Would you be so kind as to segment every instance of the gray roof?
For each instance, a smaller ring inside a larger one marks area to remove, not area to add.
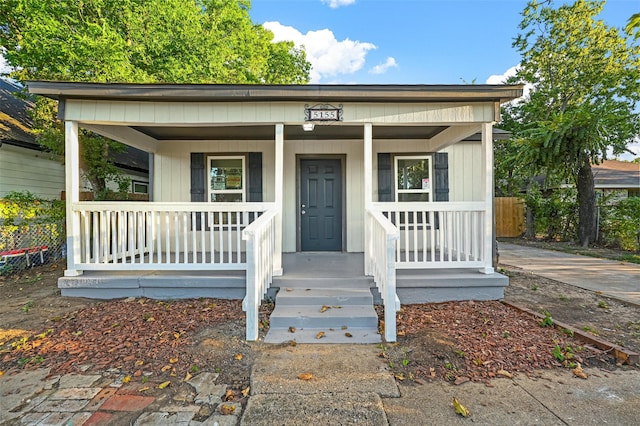
[[[15,96],[23,89],[20,86],[0,78],[0,142],[15,145],[26,147],[32,149],[41,149],[40,145],[36,142],[35,136],[31,133],[32,121],[28,113],[29,109],[33,107],[33,103],[29,100]]]
[[[31,81],[26,83],[30,92],[56,99],[70,98],[77,99],[93,99],[189,101],[197,102],[208,101],[277,101],[340,102],[451,102],[455,101],[478,102],[489,101],[504,102],[520,97],[523,91],[523,85],[317,85],[236,85],[214,84],[138,84]]]
[[[592,165],[592,171],[594,176],[595,186],[597,189],[618,188],[631,188],[640,189],[640,164],[615,160],[606,160],[598,165]]]

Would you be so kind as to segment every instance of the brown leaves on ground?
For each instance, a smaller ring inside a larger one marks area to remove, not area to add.
[[[0,371],[22,364],[26,367],[47,367],[52,369],[52,373],[62,374],[75,371],[82,365],[90,365],[96,370],[115,367],[132,372],[140,368],[158,374],[172,370],[184,377],[194,363],[191,352],[186,349],[193,344],[192,337],[197,330],[210,325],[243,317],[241,302],[236,300],[204,299],[166,302],[148,299],[129,299],[104,302],[66,315],[52,327],[51,333],[43,339],[31,338],[19,346],[3,351],[0,361]],[[23,362],[23,360],[38,360],[38,363]]]
[[[406,337],[400,337],[395,345],[388,346],[384,353],[395,372],[414,373],[416,377],[433,378],[437,375],[453,383],[460,377],[467,377],[472,380],[489,380],[498,376],[509,377],[518,372],[530,373],[534,370],[561,366],[551,353],[556,345],[563,347],[571,346],[575,352],[575,362],[585,363],[600,356],[601,352],[584,344],[554,328],[541,328],[535,318],[495,301],[481,302],[470,302],[404,305],[397,316],[398,331],[404,333]]]

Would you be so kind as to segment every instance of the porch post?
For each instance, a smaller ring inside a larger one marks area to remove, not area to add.
[[[284,165],[283,160],[284,130],[284,124],[278,122],[275,126],[275,195],[274,201],[278,211],[275,222],[275,251],[273,259],[273,276],[280,276],[283,274],[282,265],[282,250],[283,228],[282,224],[283,216],[283,169]]]
[[[494,210],[493,190],[493,155],[492,132],[492,123],[482,123],[482,144],[483,154],[482,158],[483,188],[485,207],[485,217],[483,230],[484,236],[483,259],[484,266],[480,268],[480,272],[486,274],[490,274],[494,273],[493,262],[493,253],[494,239],[493,235],[494,221],[493,208]]]
[[[372,123],[365,123],[364,126],[364,206],[364,252],[364,267],[365,275],[369,276],[371,273],[368,257],[371,252],[370,230],[368,224],[368,210],[371,206],[372,200],[372,165],[373,161],[372,144]]]
[[[79,217],[73,210],[74,205],[79,202],[79,154],[78,123],[75,121],[65,121],[65,178],[66,200],[66,235],[67,257],[67,268],[64,272],[64,276],[76,276],[81,275],[83,271],[76,269],[76,265],[80,262],[80,222]]]

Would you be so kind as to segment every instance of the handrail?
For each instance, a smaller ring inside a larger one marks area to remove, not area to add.
[[[264,213],[242,231],[242,238],[246,243],[246,295],[243,301],[243,309],[246,313],[246,340],[255,341],[258,337],[259,306],[272,282],[274,266],[275,242],[275,225],[278,209],[272,208]]]
[[[367,217],[368,239],[365,253],[367,265],[367,270],[371,272],[384,304],[384,337],[387,342],[396,342],[396,313],[400,308],[400,303],[396,293],[396,280],[395,247],[400,237],[398,230],[381,212],[371,208],[367,208]]]

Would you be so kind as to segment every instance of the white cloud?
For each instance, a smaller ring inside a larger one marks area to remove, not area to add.
[[[377,65],[372,68],[369,72],[369,73],[374,74],[383,74],[391,68],[396,68],[399,66],[393,57],[388,57],[386,61],[386,62]]]
[[[502,74],[498,74],[489,76],[486,81],[486,84],[505,84],[506,80],[510,77],[515,76],[519,68],[519,64],[508,69]],[[526,99],[529,95],[529,94],[532,89],[533,85],[528,83],[524,85],[523,92],[523,97],[519,99]]]
[[[355,3],[356,0],[321,0],[323,4],[328,4],[330,8],[336,9],[342,6],[347,6]]]
[[[312,65],[310,77],[312,83],[317,83],[324,78],[350,74],[360,70],[364,66],[367,52],[376,48],[375,44],[347,39],[338,41],[332,31],[328,29],[310,31],[304,34],[292,27],[283,25],[278,22],[266,22],[262,25],[274,33],[274,42],[292,40],[297,47],[304,46],[307,55],[307,59]]]

